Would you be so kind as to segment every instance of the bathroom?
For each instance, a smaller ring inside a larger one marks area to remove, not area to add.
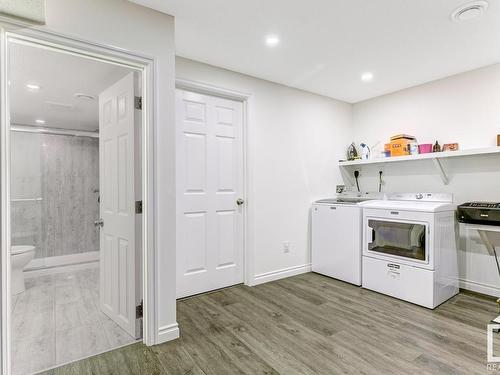
[[[102,185],[100,173],[100,128],[101,118],[100,95],[110,87],[134,73],[127,68],[35,46],[12,43],[9,48],[10,83],[10,153],[11,309],[11,336],[12,370],[15,375],[34,373],[135,342],[140,335],[131,335],[102,309],[102,261],[100,248]],[[37,68],[30,61],[38,61]]]

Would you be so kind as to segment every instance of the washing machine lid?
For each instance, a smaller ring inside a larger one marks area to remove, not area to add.
[[[34,250],[35,248],[34,246],[24,245],[18,245],[16,246],[11,246],[11,255],[23,254],[24,253]]]
[[[343,205],[356,205],[362,202],[370,200],[382,199],[386,198],[385,197],[384,193],[374,192],[361,192],[345,191],[345,192],[337,194],[337,196],[332,198],[321,199],[314,202],[316,204],[321,204],[330,205],[334,204]]]
[[[455,211],[455,205],[451,203],[447,202],[437,202],[415,201],[382,200],[377,200],[373,201],[367,201],[360,204],[364,210],[366,208],[375,209],[394,210],[405,211],[428,212],[434,213],[432,212]]]
[[[321,199],[314,202],[314,204],[331,205],[357,205],[357,202],[355,201],[343,201],[339,200],[336,198],[328,198],[326,199]]]

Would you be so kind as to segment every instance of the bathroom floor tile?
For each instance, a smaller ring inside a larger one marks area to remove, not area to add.
[[[111,347],[105,335],[101,325],[97,321],[97,324],[86,326],[80,326],[78,327],[56,332],[56,363],[64,363],[88,356],[97,353],[101,352]]]
[[[82,296],[79,288],[76,286],[64,285],[66,286],[56,286],[55,296],[56,304],[64,304],[81,301],[82,300]]]
[[[106,336],[109,342],[112,347],[118,347],[123,346],[129,344],[134,341],[132,337],[118,326],[118,325],[104,314],[101,313],[101,318],[100,320]]]
[[[48,335],[36,337],[18,343],[12,347],[12,373],[18,375],[30,374],[38,372],[41,369],[45,369],[51,367],[56,363],[55,350],[55,334],[53,333]]]
[[[95,305],[92,301],[80,300],[82,301],[72,302],[65,304],[57,304],[55,309],[56,313],[56,331],[60,331],[81,326],[87,326],[99,321],[99,315],[100,313]]]
[[[12,302],[12,375],[22,375],[35,373],[48,368],[135,342],[136,341],[104,314],[99,307],[99,268],[93,268],[67,273],[26,278],[26,291],[13,297]]]

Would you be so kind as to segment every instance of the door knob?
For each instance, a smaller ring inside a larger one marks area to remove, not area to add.
[[[245,202],[242,198],[238,198],[236,202],[237,205],[240,206],[244,204]]]
[[[101,229],[104,225],[104,223],[103,219],[101,219],[94,221],[95,228],[96,227],[101,227]]]

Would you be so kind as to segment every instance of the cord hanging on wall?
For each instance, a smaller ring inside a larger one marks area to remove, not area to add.
[[[359,171],[357,169],[355,172],[354,170],[354,175],[356,183],[356,186],[359,193],[360,191],[359,183],[358,179],[359,175]]]

